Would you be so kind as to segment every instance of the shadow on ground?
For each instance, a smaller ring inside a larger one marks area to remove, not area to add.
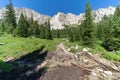
[[[44,68],[41,68],[38,70],[37,71],[35,70],[38,65],[40,65],[44,60],[45,62],[45,57],[47,56],[48,52],[49,51],[44,51],[43,53],[44,46],[41,47],[41,48],[37,50],[20,57],[20,58],[6,62],[6,64],[8,64],[12,66],[12,69],[8,72],[0,72],[0,80],[36,80],[42,76],[42,75],[46,70],[45,66]]]

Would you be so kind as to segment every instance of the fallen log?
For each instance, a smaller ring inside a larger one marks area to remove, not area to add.
[[[106,63],[103,63],[91,55],[87,53],[85,53],[87,57],[93,60],[103,68],[107,70],[118,72],[120,72],[120,71],[115,69],[110,66],[105,64]]]
[[[91,74],[89,73],[93,71],[88,68],[86,68],[80,65],[78,65],[74,63],[69,63],[72,65],[85,71],[86,74]]]

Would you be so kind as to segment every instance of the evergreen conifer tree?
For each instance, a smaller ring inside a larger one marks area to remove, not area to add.
[[[91,8],[89,3],[87,1],[86,5],[85,18],[84,22],[83,23],[82,32],[82,36],[83,44],[89,46],[93,46],[94,42],[94,28],[93,19],[91,13]]]
[[[40,37],[41,39],[45,39],[45,29],[43,25],[41,25],[40,28]]]
[[[40,32],[39,31],[39,25],[37,21],[34,21],[33,24],[33,35],[36,37],[38,37]]]
[[[5,18],[6,28],[12,29],[13,30],[7,30],[11,32],[8,33],[12,33],[16,27],[16,20],[14,8],[12,4],[11,0],[10,1],[9,3],[6,7],[6,9],[4,17]],[[13,25],[13,28],[12,27]],[[9,27],[10,27],[11,28],[9,28]]]
[[[29,26],[27,21],[24,16],[22,12],[18,22],[18,25],[15,32],[16,34],[17,35],[21,37],[28,37],[29,36],[28,31]]]
[[[52,34],[52,32],[50,26],[50,20],[47,21],[46,34],[45,32],[46,36],[46,39],[48,39],[52,40],[53,39]]]

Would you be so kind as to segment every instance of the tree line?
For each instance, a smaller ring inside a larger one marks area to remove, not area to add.
[[[108,16],[105,15],[101,21],[97,23],[94,23],[93,20],[92,14],[91,12],[92,10],[89,2],[86,3],[85,15],[85,19],[86,20],[82,21],[81,25],[65,25],[65,28],[60,30],[51,30],[50,25],[50,20],[48,20],[45,24],[39,25],[37,21],[34,21],[32,15],[31,18],[28,18],[24,15],[26,14],[21,13],[21,15],[18,21],[18,23],[16,23],[16,21],[14,9],[12,3],[11,3],[6,6],[5,17],[1,24],[0,30],[3,32],[7,32],[9,34],[14,34],[14,36],[27,37],[32,36],[43,39],[48,39],[52,40],[54,38],[65,38],[69,39],[70,42],[81,41],[83,44],[84,45],[91,47],[92,47],[96,44],[97,40],[103,41],[102,42],[101,46],[102,46],[106,49],[110,51],[119,50],[120,50],[120,5],[117,7],[115,12],[114,15]]]
[[[4,18],[1,22],[1,27],[0,27],[2,32],[5,32],[9,34],[13,34],[15,36],[23,37],[27,37],[32,36],[44,39],[51,39],[51,40],[53,39],[52,34],[52,32],[50,26],[50,20],[46,21],[46,23],[41,25],[38,24],[38,21],[36,21],[32,18],[34,17],[32,15],[31,18],[27,18],[26,14],[22,13],[21,14],[19,19],[18,22],[16,20],[14,8],[11,2],[6,6],[5,14],[4,12]]]
[[[93,18],[92,16],[90,3],[87,3],[86,5],[85,16],[85,20],[80,24],[82,25],[76,25],[76,27],[70,27],[70,25],[65,25],[68,27],[62,30],[54,30],[54,35],[52,36],[57,37],[61,37],[68,38],[70,42],[81,41],[83,44],[84,45],[91,47],[95,47],[93,46],[98,42],[96,41],[100,41],[102,42],[101,46],[103,46],[106,50],[111,51],[115,51],[120,50],[120,5],[118,5],[115,11],[114,15],[106,16],[105,14],[104,16],[100,22],[96,23],[93,22]]]

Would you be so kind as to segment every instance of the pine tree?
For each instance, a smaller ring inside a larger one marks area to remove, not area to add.
[[[40,28],[40,37],[41,39],[45,39],[45,29],[43,25],[41,25]]]
[[[30,19],[29,17],[28,23],[29,25],[28,32],[31,37],[33,34],[33,30],[34,26],[33,28],[34,19],[33,21],[33,17],[32,15]]]
[[[105,14],[104,17],[103,16],[102,21],[99,22],[97,26],[98,26],[98,28],[97,33],[98,31],[97,38],[98,38],[103,41],[105,40],[106,27],[107,25],[108,27],[108,23],[109,19]]]
[[[52,34],[52,32],[50,26],[50,20],[48,20],[47,23],[46,30],[46,34],[45,32],[46,36],[46,39],[50,39],[51,41],[53,39]]]
[[[5,18],[6,28],[13,26],[13,28],[9,28],[13,30],[10,30],[11,31],[10,33],[12,33],[16,27],[16,17],[15,17],[15,11],[14,11],[14,8],[13,6],[11,0],[10,0],[10,3],[6,6],[6,11],[5,12],[4,18]],[[8,25],[11,25],[11,26]],[[9,30],[8,30],[9,31]]]
[[[105,32],[105,39],[103,43],[103,48],[104,46],[106,50],[107,49],[109,51],[118,50],[120,45],[120,40],[113,35],[115,34],[114,31],[115,31],[114,27],[114,23],[113,19],[114,21],[113,17],[110,17],[108,24],[106,27]]]
[[[115,11],[114,16],[115,17],[120,17],[120,5],[118,5]]]
[[[39,35],[39,25],[37,21],[34,21],[33,24],[33,35],[36,37],[40,36]]]
[[[94,42],[94,30],[93,19],[91,13],[91,8],[89,3],[86,3],[86,8],[85,15],[85,19],[83,23],[82,32],[82,36],[83,44],[89,46],[93,46]]]
[[[75,40],[75,33],[74,28],[69,28],[69,38],[70,42],[74,42]]]
[[[120,38],[120,34],[119,36],[120,32],[120,5],[118,5],[115,11],[114,16],[114,27],[115,31],[114,29],[115,36],[116,38]]]
[[[28,30],[29,26],[27,21],[24,16],[22,12],[20,18],[21,19],[19,19],[17,28],[15,32],[15,34],[21,37],[28,37],[29,35]]]
[[[106,26],[104,23],[103,25],[105,25],[105,38],[104,37],[105,40],[103,42],[103,48],[104,46],[106,50],[111,51],[116,51],[120,49],[120,34],[119,36],[120,32],[120,26],[119,28],[120,24],[120,4],[116,9],[114,15],[109,17],[108,22],[107,21]]]

